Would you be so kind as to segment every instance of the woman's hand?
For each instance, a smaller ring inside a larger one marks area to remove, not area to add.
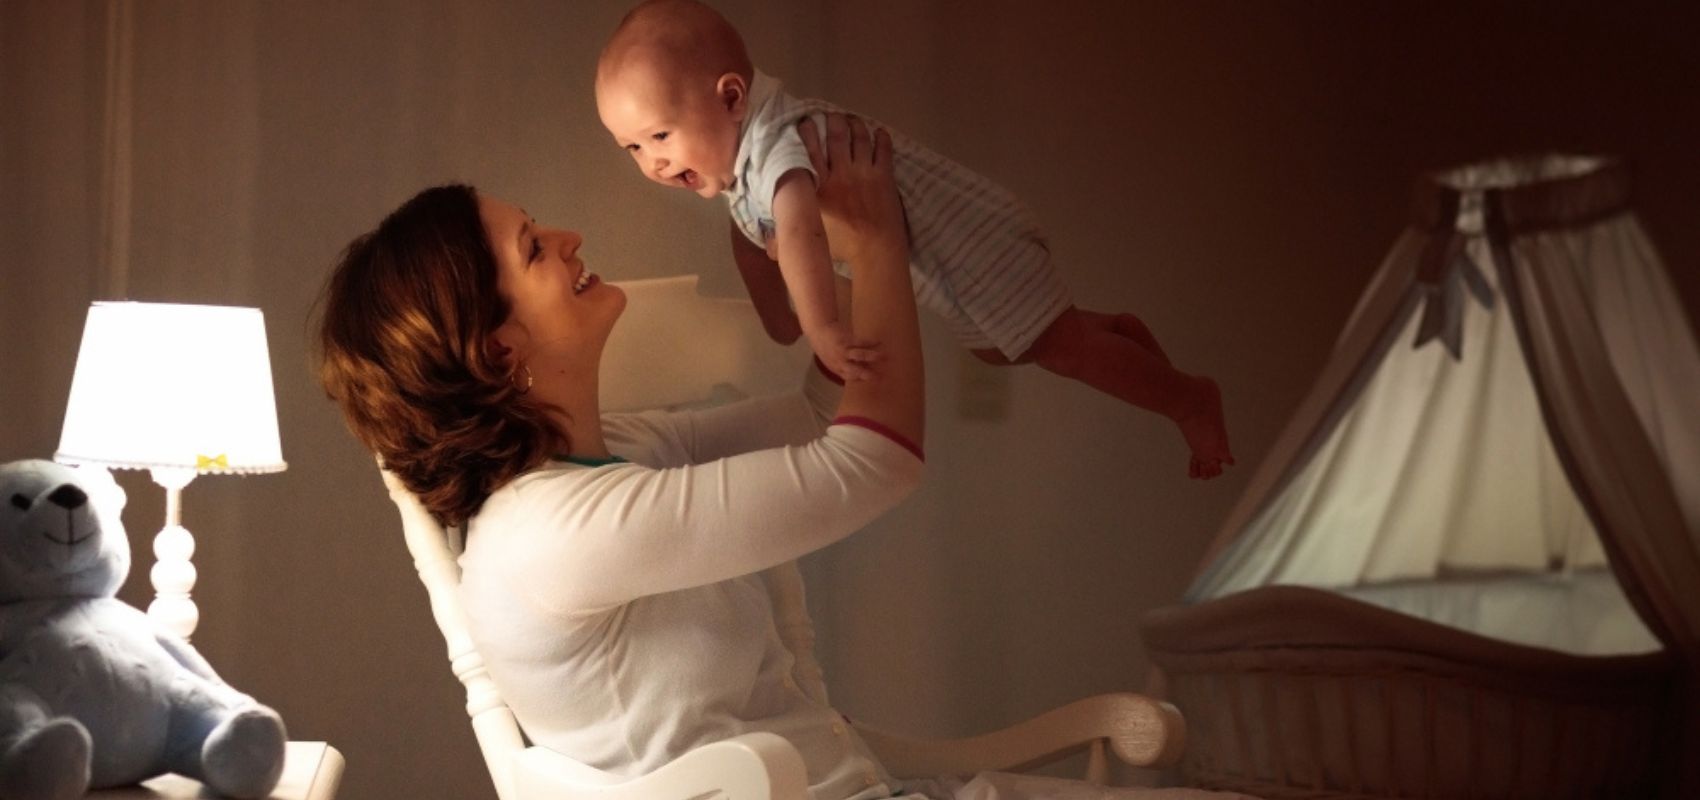
[[[892,170],[892,146],[888,132],[876,130],[871,137],[865,124],[856,117],[835,113],[827,114],[824,146],[812,120],[806,117],[797,127],[817,177],[817,197],[828,239],[835,255],[859,267],[876,254],[895,257],[906,266],[908,245],[904,218]]]

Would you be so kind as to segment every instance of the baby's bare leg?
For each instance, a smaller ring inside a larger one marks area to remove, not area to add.
[[[1080,309],[1072,309],[1079,314],[1088,326],[1113,333],[1133,340],[1154,354],[1165,364],[1172,363],[1146,324],[1134,315],[1126,313],[1108,314]]]
[[[1054,335],[1066,335],[1067,329],[1074,323],[1064,319],[1072,315],[1089,329],[1107,332],[1130,339],[1150,352],[1166,366],[1171,363],[1152,333],[1142,320],[1131,314],[1106,314],[1070,306],[1051,326],[1060,332]],[[996,349],[972,349],[972,353],[986,363],[999,366],[1007,366],[1034,363],[1036,352],[1044,348],[1037,341],[1028,351],[1013,361]],[[1046,343],[1052,347],[1056,343]]]
[[[1070,308],[1053,321],[1017,363],[1030,360],[1051,372],[1080,381],[1138,407],[1160,414],[1176,422],[1192,453],[1189,473],[1195,477],[1215,477],[1225,464],[1232,464],[1219,387],[1210,378],[1192,375],[1174,368],[1148,328],[1133,315],[1107,315]]]

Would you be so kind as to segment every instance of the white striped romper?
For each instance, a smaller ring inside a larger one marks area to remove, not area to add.
[[[1065,286],[1050,264],[1047,242],[1028,209],[1014,195],[988,179],[882,125],[892,135],[894,170],[910,233],[911,271],[918,305],[943,317],[966,348],[996,349],[1012,361],[1022,355],[1053,320],[1072,304]],[[811,114],[821,126],[821,114],[843,110],[825,101],[793,98],[782,91],[778,80],[757,71],[754,76],[731,187],[725,192],[734,221],[749,240],[764,248],[774,229],[772,199],[779,178],[794,168],[813,171],[794,124]],[[848,277],[848,266],[839,262],[834,269]]]

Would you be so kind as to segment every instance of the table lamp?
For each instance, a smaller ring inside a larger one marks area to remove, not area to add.
[[[189,595],[198,575],[191,562],[195,539],[181,523],[181,491],[198,474],[252,474],[284,471],[263,317],[257,308],[130,302],[94,302],[88,312],[55,461],[120,469],[146,469],[166,491],[165,525],[154,538],[155,563],[149,574],[157,595],[147,610],[163,628],[187,639],[198,623],[199,611]]]

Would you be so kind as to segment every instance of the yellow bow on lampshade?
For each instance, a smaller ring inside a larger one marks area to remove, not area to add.
[[[196,468],[199,470],[205,470],[213,468],[228,469],[229,465],[227,455],[222,453],[218,455],[211,457],[204,455],[197,454],[196,459]]]

